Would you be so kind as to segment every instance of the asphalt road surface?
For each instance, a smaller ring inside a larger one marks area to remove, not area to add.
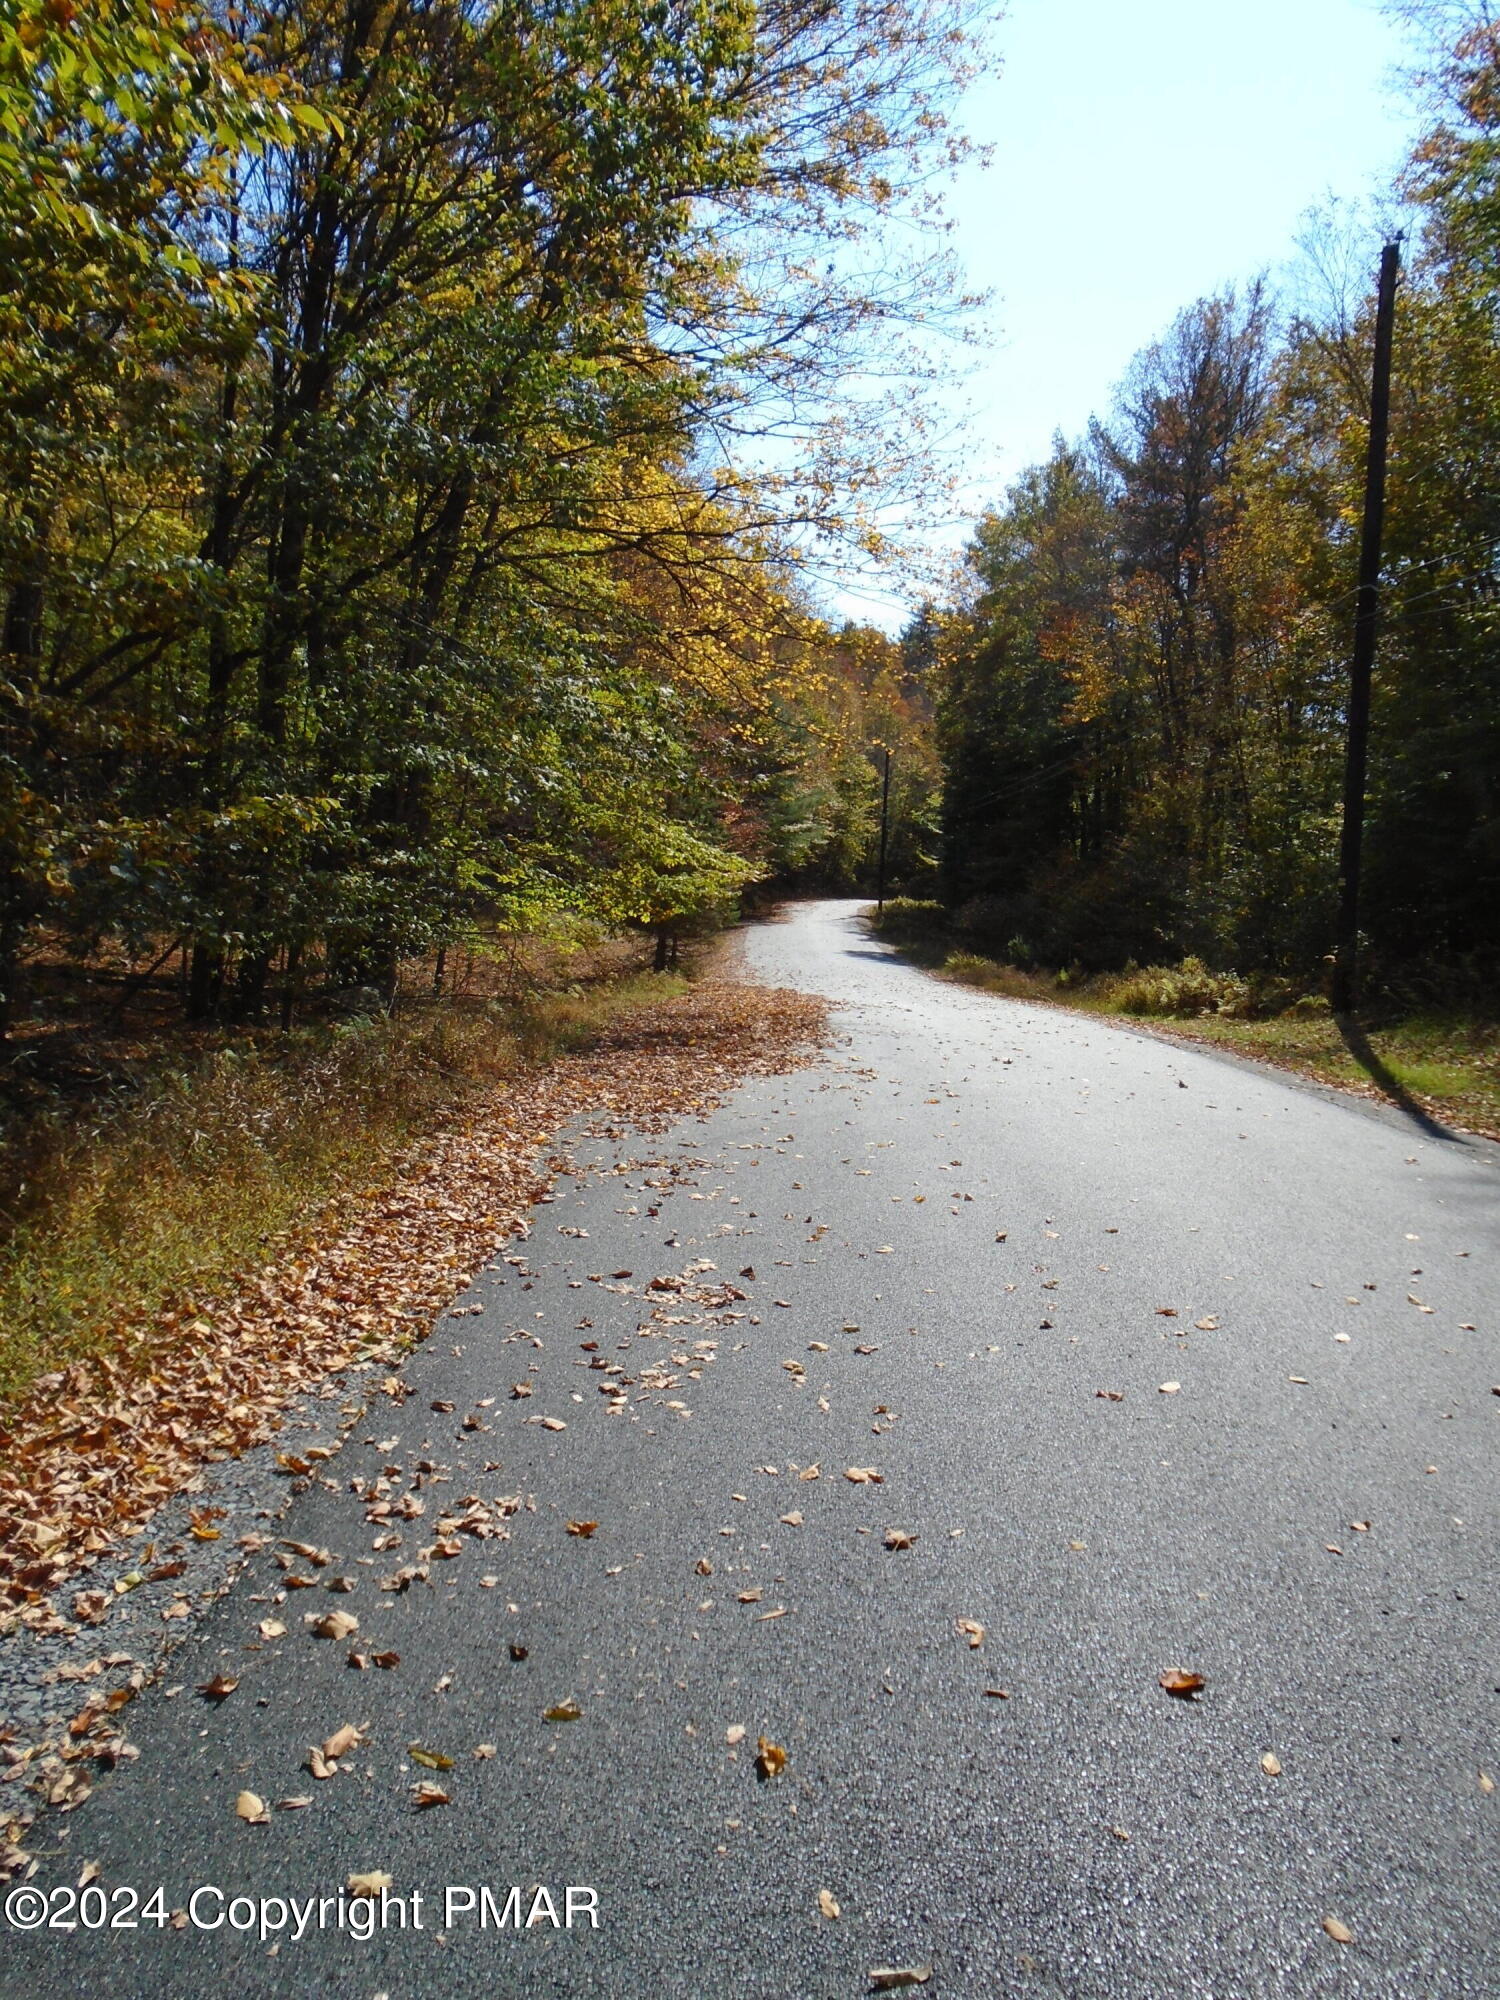
[[[269,1547],[203,1622],[171,1682],[129,1711],[139,1758],[102,1782],[32,1886],[68,1886],[94,1860],[111,1917],[130,1914],[127,1887],[196,1923],[0,1934],[4,1994],[483,1996],[859,1996],[875,1967],[933,1969],[924,1994],[1109,2000],[1334,1996],[1426,2000],[1500,1994],[1500,1669],[1495,1574],[1497,1152],[1387,1110],[1151,1036],[945,986],[890,958],[845,903],[813,903],[745,936],[747,975],[832,995],[839,1041],[823,1061],[659,1137],[579,1138],[576,1174],[474,1288],[405,1371],[410,1397],[382,1394],[274,1532],[333,1560],[294,1567],[356,1579],[351,1593],[287,1589]],[[384,1929],[361,1941],[335,1901],[351,1872],[391,1876]],[[459,1555],[421,1557],[477,1495],[510,1539],[446,1533]],[[331,1779],[310,1776],[305,1753],[348,1722],[365,1736]],[[272,1898],[299,1899],[307,1929],[237,1930]],[[347,1641],[310,1637],[309,1606],[359,1617]],[[240,1683],[217,1707],[192,1692],[218,1672]],[[271,1803],[268,1825],[236,1818],[242,1789]],[[1170,1669],[1204,1677],[1192,1699],[1162,1690]],[[757,1775],[758,1738],[786,1752],[784,1770]],[[358,1650],[401,1655],[396,1668],[347,1666]],[[402,1564],[429,1574],[382,1592]]]

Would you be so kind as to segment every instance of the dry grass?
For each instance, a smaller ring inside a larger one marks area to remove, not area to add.
[[[139,1326],[181,1295],[222,1288],[285,1242],[325,1226],[332,1205],[371,1187],[400,1149],[453,1116],[477,1093],[588,1041],[619,1013],[682,991],[682,978],[636,973],[604,982],[516,999],[421,1003],[398,1015],[213,1048],[191,1060],[159,1064],[87,1109],[31,1119],[12,1147],[12,1228],[0,1252],[0,1406],[12,1403],[38,1374],[117,1346],[123,1330]]]

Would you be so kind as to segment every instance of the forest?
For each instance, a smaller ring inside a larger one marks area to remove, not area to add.
[[[942,802],[941,896],[963,937],[1011,963],[1104,972],[1181,963],[1316,994],[1333,944],[1356,563],[1369,420],[1374,276],[1381,236],[1333,212],[1313,226],[1297,297],[1256,282],[1192,303],[1130,366],[1113,408],[1024,474],[974,531],[952,601],[926,617],[937,633]],[[1361,926],[1372,992],[1478,1003],[1500,964],[1500,29],[1484,10],[1426,7],[1427,26],[1467,17],[1420,81],[1432,118],[1391,201],[1406,234],[1395,330],[1382,613],[1374,691]]]
[[[876,631],[835,630],[806,575],[819,547],[873,558],[884,542],[872,503],[923,477],[919,454],[895,449],[882,397],[847,393],[867,360],[953,308],[942,256],[875,254],[874,236],[928,204],[934,165],[960,148],[945,111],[973,59],[962,8],[945,0],[666,0],[536,6],[476,0],[291,0],[227,7],[176,0],[27,0],[0,31],[0,585],[4,606],[0,741],[0,1019],[16,1024],[41,992],[33,967],[93,962],[176,980],[190,1020],[291,1025],[321,992],[395,997],[401,966],[499,938],[692,928],[762,879],[850,878],[870,841],[877,753],[904,711],[898,651]]]

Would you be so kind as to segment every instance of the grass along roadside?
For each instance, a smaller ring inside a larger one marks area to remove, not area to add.
[[[0,1251],[0,1414],[14,1406],[38,1377],[79,1361],[149,1346],[157,1320],[169,1306],[231,1288],[242,1275],[327,1229],[341,1206],[376,1191],[401,1151],[456,1116],[478,1097],[587,1042],[622,1013],[681,994],[684,978],[633,971],[602,982],[464,1010],[444,1001],[290,1036],[212,1050],[188,1066],[166,1062],[133,1088],[74,1120],[28,1161],[17,1191],[23,1206]]]
[[[892,922],[872,925],[916,963],[946,980],[1024,1001],[1058,1006],[1122,1021],[1182,1041],[1220,1047],[1364,1096],[1379,1098],[1480,1136],[1500,1139],[1500,1026],[1470,1015],[1436,1010],[1391,1011],[1359,1026],[1337,1019],[1321,998],[1212,972],[1190,959],[1184,965],[1087,976],[1025,968],[960,947],[928,917],[887,905]]]

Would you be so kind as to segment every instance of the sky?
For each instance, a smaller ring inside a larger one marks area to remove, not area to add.
[[[1004,68],[971,91],[961,123],[972,139],[994,149],[990,169],[963,168],[950,200],[955,242],[970,288],[994,294],[981,318],[990,343],[964,385],[962,428],[963,512],[974,515],[1026,466],[1045,456],[1055,429],[1076,436],[1094,411],[1103,413],[1133,354],[1165,330],[1181,306],[1260,270],[1285,271],[1308,209],[1326,199],[1379,195],[1388,185],[1418,129],[1418,112],[1395,74],[1411,52],[1403,32],[1373,0],[1011,0],[996,37]],[[901,612],[864,594],[845,593],[839,607],[850,617],[899,624]]]

